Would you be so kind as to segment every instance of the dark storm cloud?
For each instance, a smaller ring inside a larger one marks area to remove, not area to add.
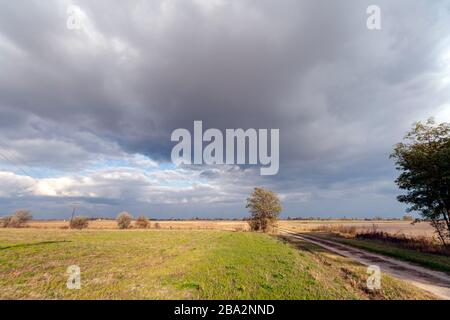
[[[96,159],[120,155],[122,151],[145,154],[154,159],[169,160],[171,147],[170,134],[176,128],[192,128],[194,120],[203,120],[204,126],[218,128],[281,128],[280,175],[271,178],[247,177],[249,183],[260,183],[271,186],[282,192],[302,195],[313,192],[319,203],[339,182],[347,182],[342,189],[359,190],[359,184],[379,186],[380,181],[393,180],[393,171],[388,156],[393,144],[398,141],[412,122],[433,115],[449,98],[448,83],[444,86],[441,81],[445,73],[440,60],[443,52],[450,51],[449,37],[450,14],[448,1],[376,1],[382,11],[382,31],[369,31],[366,27],[366,7],[374,1],[301,1],[293,0],[169,1],[140,2],[82,1],[55,2],[10,1],[3,4],[0,15],[0,117],[1,149],[18,154],[16,158],[30,165],[73,171]],[[67,9],[70,4],[76,4],[86,16],[84,30],[70,30],[66,27]],[[207,179],[226,179],[217,171],[206,170],[199,177]],[[54,157],[54,150],[65,150]]]

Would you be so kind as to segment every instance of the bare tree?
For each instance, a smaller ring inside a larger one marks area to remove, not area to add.
[[[33,218],[29,210],[25,210],[23,209],[15,212],[12,216],[6,217],[2,219],[2,226],[4,227],[17,228],[21,228],[26,226],[27,222],[29,222]]]
[[[136,223],[135,223],[137,228],[144,229],[148,228],[150,224],[148,219],[143,215],[141,215],[136,219]]]
[[[122,229],[127,229],[130,227],[132,220],[132,216],[127,212],[122,212],[117,216],[116,220],[119,228]]]

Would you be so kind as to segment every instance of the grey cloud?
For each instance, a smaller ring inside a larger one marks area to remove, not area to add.
[[[234,171],[200,168],[196,178],[245,185],[245,193],[252,184],[267,185],[289,195],[314,203],[307,209],[313,211],[320,202],[317,197],[340,181],[356,185],[356,180],[369,184],[393,179],[394,175],[388,156],[393,144],[399,140],[412,122],[432,116],[449,98],[449,84],[443,85],[441,81],[446,74],[439,59],[443,51],[450,50],[450,11],[447,1],[377,1],[382,9],[383,31],[371,32],[365,28],[366,10],[371,1],[316,1],[272,0],[182,1],[137,2],[74,1],[85,13],[89,22],[89,32],[67,30],[66,25],[68,3],[16,1],[4,3],[0,15],[0,130],[3,149],[31,167],[44,167],[73,172],[87,166],[97,159],[107,159],[137,153],[168,162],[171,148],[170,133],[177,128],[192,128],[193,120],[203,120],[205,127],[224,128],[281,128],[281,159],[280,175],[264,179],[243,169]],[[230,188],[225,191],[212,190],[226,203],[243,196]],[[201,188],[193,189],[188,200],[193,203],[212,193]],[[374,192],[368,192],[364,199],[374,200]],[[388,206],[381,212],[388,213],[396,206]],[[341,194],[342,203],[346,203],[348,194]],[[49,158],[56,148],[63,151]],[[331,204],[317,213],[333,209]]]

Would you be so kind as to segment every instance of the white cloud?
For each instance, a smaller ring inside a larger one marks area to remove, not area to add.
[[[53,178],[34,178],[21,176],[10,172],[0,172],[0,195],[4,197],[16,197],[19,193],[24,196],[99,198],[114,199],[126,201],[134,199],[146,203],[158,204],[199,203],[242,202],[243,193],[239,192],[243,189],[250,191],[252,187],[250,185],[237,187],[234,182],[227,179],[217,179],[213,181],[201,182],[201,171],[181,169],[169,170],[160,170],[150,173],[138,168],[107,168],[90,171],[86,176],[79,175],[65,176]]]

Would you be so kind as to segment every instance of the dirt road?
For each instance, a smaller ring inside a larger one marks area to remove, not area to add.
[[[280,229],[280,232],[290,235],[294,237],[317,245],[335,253],[367,266],[372,265],[377,265],[382,271],[395,277],[406,281],[443,299],[450,300],[450,276],[445,273],[431,270],[406,262],[401,261],[388,257],[366,251],[332,241],[305,234],[300,234],[292,232],[288,230]]]

